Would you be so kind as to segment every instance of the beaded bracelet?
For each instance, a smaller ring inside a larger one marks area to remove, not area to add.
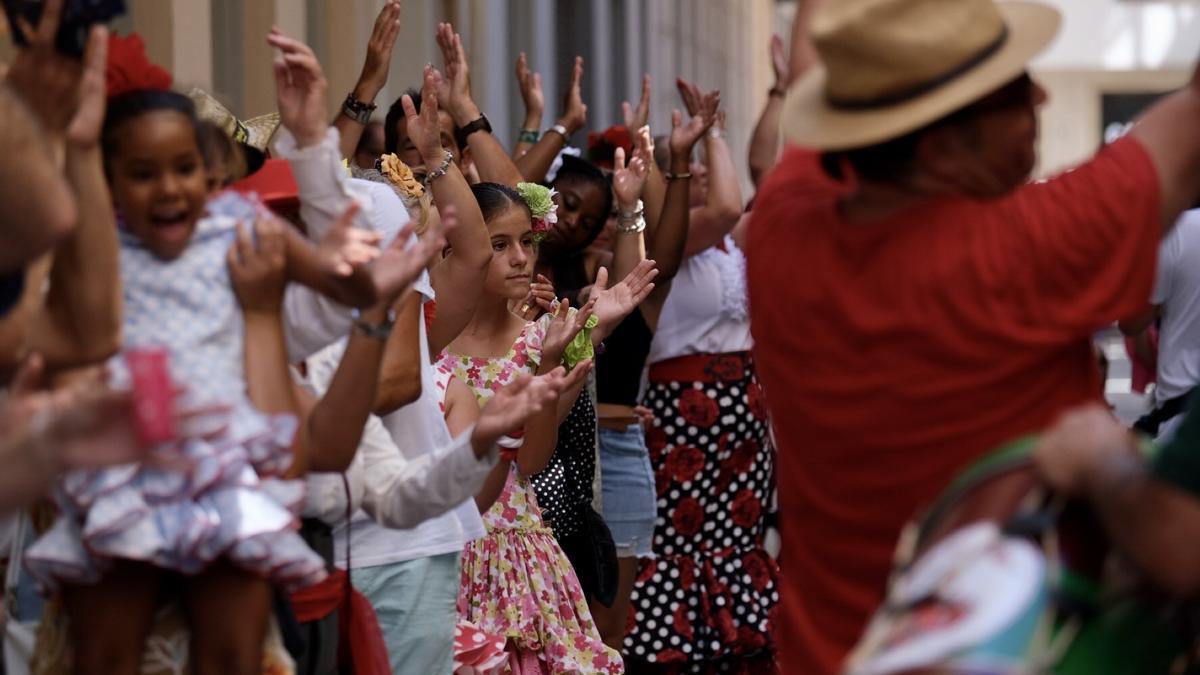
[[[453,160],[453,156],[451,152],[444,150],[444,154],[443,163],[436,169],[428,174],[425,179],[426,186],[431,186],[435,180],[445,175],[450,167]]]

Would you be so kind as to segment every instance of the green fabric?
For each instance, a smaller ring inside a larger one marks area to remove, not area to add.
[[[575,365],[584,360],[594,358],[595,351],[591,338],[592,331],[598,324],[600,320],[594,314],[588,318],[584,327],[566,347],[563,356],[563,362],[569,372]]]
[[[1160,448],[1152,464],[1153,473],[1156,477],[1192,494],[1200,497],[1200,405],[1200,396],[1194,396],[1190,398],[1184,413],[1184,417],[1172,439]]]

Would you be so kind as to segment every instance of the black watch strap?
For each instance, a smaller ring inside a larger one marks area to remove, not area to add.
[[[485,131],[490,134],[492,131],[492,127],[485,114],[481,114],[480,117],[460,128],[456,132],[456,138],[461,148],[466,147],[470,135],[479,131]]]

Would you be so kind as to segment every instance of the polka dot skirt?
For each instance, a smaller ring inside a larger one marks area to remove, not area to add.
[[[657,515],[653,546],[657,559],[642,561],[634,593],[624,650],[630,672],[668,672],[775,673],[770,617],[778,602],[778,566],[763,548],[764,516],[773,485],[774,452],[769,441],[767,417],[759,385],[751,371],[735,381],[651,383],[644,403],[655,413],[657,424],[647,432],[647,444],[656,475]]]

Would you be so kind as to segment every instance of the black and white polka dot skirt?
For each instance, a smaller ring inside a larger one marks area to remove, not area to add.
[[[778,566],[763,548],[764,520],[774,481],[774,451],[770,444],[765,403],[748,354],[726,354],[686,357],[653,365],[644,404],[655,413],[656,423],[647,433],[647,444],[656,475],[657,515],[653,545],[657,559],[642,561],[634,593],[624,651],[629,672],[775,673],[771,618],[778,601]]]

